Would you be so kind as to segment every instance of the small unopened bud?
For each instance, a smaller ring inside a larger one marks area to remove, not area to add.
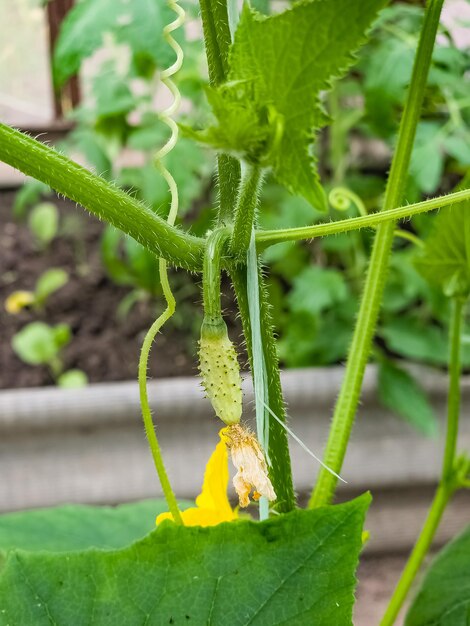
[[[227,425],[237,424],[240,420],[242,413],[242,395],[240,369],[235,348],[228,336],[225,323],[221,320],[216,323],[203,322],[199,344],[199,360],[203,386],[217,416]]]

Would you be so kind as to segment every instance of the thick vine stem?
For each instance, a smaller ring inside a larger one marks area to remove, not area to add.
[[[205,319],[210,323],[214,323],[222,317],[221,308],[221,296],[220,292],[221,278],[221,260],[224,248],[230,233],[229,228],[218,228],[208,235],[206,248],[203,265],[203,292],[204,314]]]
[[[215,87],[224,82],[227,78],[229,67],[228,59],[230,46],[232,41],[227,6],[227,2],[218,0],[200,0],[201,17],[202,21],[210,84]],[[218,213],[218,225],[230,224],[233,219],[233,208],[235,204],[235,191],[238,187],[241,173],[240,164],[236,158],[226,154],[220,154],[217,158]]]
[[[257,230],[256,235],[257,250],[263,250],[270,246],[281,242],[311,239],[355,230],[368,227],[375,227],[386,222],[409,218],[416,215],[462,202],[470,199],[470,189],[464,189],[453,193],[428,200],[359,217],[303,227],[273,230]]]
[[[368,271],[354,333],[348,356],[345,375],[334,413],[331,427],[323,459],[324,464],[340,475],[358,405],[364,373],[370,352],[381,303],[394,236],[395,222],[390,221],[379,226],[376,233]],[[416,130],[424,97],[426,83],[441,12],[443,0],[429,0],[421,33],[405,107],[400,126],[397,144],[386,189],[383,210],[387,211],[398,206],[406,188],[407,176]],[[322,467],[309,503],[309,507],[317,507],[330,503],[334,496],[338,478]]]
[[[228,64],[229,50],[231,43],[231,36],[227,6],[227,2],[219,0],[199,0],[202,21],[206,54],[208,62],[209,78],[211,85],[217,86],[225,81],[228,71]]]
[[[235,212],[235,217],[230,245],[231,256],[239,262],[246,262],[246,257],[252,234],[253,227],[256,217],[256,211],[258,203],[260,187],[262,183],[262,169],[259,165],[245,164],[242,170],[242,176],[240,182],[236,207]]]
[[[286,431],[275,420],[271,420],[269,430],[269,443],[268,454],[270,461],[270,478],[277,496],[276,509],[280,512],[288,512],[296,508],[296,499],[293,485],[291,465]],[[269,408],[282,422],[286,422],[286,413],[283,399],[277,353],[274,335],[270,317],[268,298],[261,271],[259,271],[260,307],[261,333],[268,388]],[[242,266],[232,266],[230,272],[237,299],[251,367],[253,372],[253,355],[251,339],[252,336],[247,291],[247,279],[246,268]]]
[[[228,59],[231,37],[226,0],[200,0],[201,12],[211,85],[216,86],[227,79],[228,69]],[[295,496],[293,487],[287,436],[282,427],[273,420],[270,427],[270,456],[277,464],[272,470],[273,484],[281,504],[279,510],[288,511],[295,507]],[[274,338],[269,318],[266,291],[261,283],[260,290],[262,309],[261,314],[264,352],[270,387],[270,407],[281,419],[285,420],[285,414]],[[218,158],[218,168],[217,179],[219,195],[218,218],[218,225],[231,225],[241,174],[240,162],[232,156],[221,154]],[[246,285],[246,273],[234,269],[231,273],[238,300],[239,308],[249,352],[251,355],[251,330]],[[276,453],[271,453],[275,447]]]
[[[217,156],[218,172],[217,180],[218,194],[218,215],[217,219],[219,225],[228,225],[233,222],[236,191],[240,183],[241,173],[241,169],[240,162],[235,158],[227,154],[221,154]]]
[[[156,215],[142,203],[53,149],[10,127],[0,124],[0,160],[28,175],[40,180],[93,213],[129,235],[151,251],[166,258],[171,264],[191,270],[201,270],[204,245],[203,239],[189,235],[170,225]]]
[[[449,381],[446,440],[443,458],[441,478],[423,528],[404,569],[382,620],[380,626],[392,626],[395,621],[426,555],[430,548],[444,511],[453,494],[461,485],[459,481],[459,463],[456,457],[457,440],[460,409],[461,344],[463,300],[455,299],[453,303],[452,315],[449,338]]]

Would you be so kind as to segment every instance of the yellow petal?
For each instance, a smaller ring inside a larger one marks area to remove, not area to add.
[[[202,490],[201,494],[196,499],[196,504],[198,508],[220,511],[224,519],[233,519],[233,512],[227,497],[227,489],[229,480],[228,463],[228,452],[225,442],[221,440],[217,445],[207,464],[205,472]]]
[[[212,526],[227,521],[232,521],[238,518],[238,510],[232,510],[227,495],[227,490],[229,478],[228,467],[228,454],[226,445],[221,434],[221,440],[217,445],[206,466],[202,490],[201,494],[196,499],[196,507],[192,507],[181,512],[183,523],[188,526]],[[157,525],[166,520],[174,521],[171,513],[167,512],[157,516],[156,521]]]
[[[226,519],[219,511],[194,507],[192,507],[180,513],[185,526],[211,526],[216,525],[225,521],[231,521],[237,517],[233,515],[230,519]],[[161,523],[166,520],[174,521],[171,513],[167,512],[168,513],[163,513],[157,516],[156,521],[157,526]]]
[[[8,313],[12,314],[16,314],[20,312],[25,307],[30,305],[34,302],[35,298],[33,293],[29,291],[15,291],[9,295],[5,301],[5,309]]]

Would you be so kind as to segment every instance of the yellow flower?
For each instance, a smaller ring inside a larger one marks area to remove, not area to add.
[[[185,525],[190,526],[212,526],[227,521],[232,521],[238,518],[238,511],[232,509],[227,496],[227,489],[229,477],[228,468],[228,453],[226,444],[221,435],[221,440],[217,445],[206,466],[203,485],[201,494],[196,499],[196,506],[181,512],[181,516]],[[167,519],[174,521],[170,512],[157,515],[156,525]]]
[[[13,314],[17,314],[24,308],[34,303],[35,297],[33,293],[29,291],[15,291],[9,295],[5,301],[5,308],[8,313]]]
[[[247,507],[250,501],[249,496],[253,489],[253,500],[257,500],[263,495],[270,501],[276,500],[276,495],[268,475],[267,467],[263,452],[258,441],[254,435],[240,425],[236,424],[222,429],[221,436],[226,442],[231,452],[232,460],[237,472],[232,482],[239,497],[240,507]]]

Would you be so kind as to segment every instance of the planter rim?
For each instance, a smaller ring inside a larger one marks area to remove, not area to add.
[[[100,426],[105,428],[111,424],[133,424],[140,419],[140,409],[138,387],[136,380],[111,383],[95,383],[79,389],[64,389],[56,387],[29,388],[0,391],[0,433],[5,434],[21,431],[36,431],[56,429],[65,430]],[[150,404],[158,423],[193,420],[202,420],[207,416],[209,404],[200,385],[200,379],[193,377],[175,377],[148,381],[148,387]],[[309,406],[323,407],[330,413],[342,381],[344,369],[339,366],[329,367],[293,369],[283,371],[281,377],[287,405],[291,410],[299,408],[307,410]],[[432,369],[413,365],[411,369],[431,397],[442,397],[447,391],[447,374]],[[377,397],[377,368],[374,364],[367,366],[362,393],[363,402]],[[245,376],[243,386],[245,407],[249,409],[254,399],[251,376]],[[470,375],[462,379],[462,391],[470,387]]]

